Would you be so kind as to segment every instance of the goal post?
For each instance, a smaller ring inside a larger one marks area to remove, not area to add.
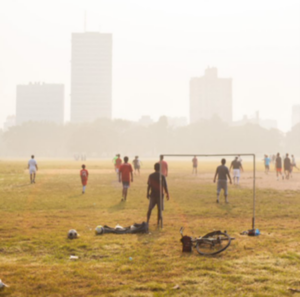
[[[252,188],[253,196],[253,208],[252,225],[252,229],[255,229],[255,211],[256,189],[256,155],[252,153],[246,153],[242,154],[161,154],[159,157],[160,163],[161,165],[162,158],[165,157],[195,157],[193,156],[200,157],[226,157],[233,156],[235,157],[239,155],[239,156],[252,157],[253,163],[253,190]],[[163,201],[162,176],[162,166],[160,166],[159,176],[160,182],[160,224],[161,230],[163,227],[163,211],[162,209],[163,205]]]

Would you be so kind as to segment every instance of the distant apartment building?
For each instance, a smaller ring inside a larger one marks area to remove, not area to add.
[[[168,126],[174,128],[182,127],[187,125],[187,118],[185,117],[167,117],[168,122]]]
[[[232,78],[219,78],[217,68],[207,68],[205,71],[205,75],[201,77],[195,77],[190,80],[190,122],[193,123],[197,122],[201,120],[206,120],[210,119],[215,116],[219,117],[222,121],[230,123],[232,120]]]
[[[292,108],[292,127],[299,123],[300,123],[300,105],[294,105]]]
[[[92,121],[98,118],[106,118],[111,119],[112,115],[112,34],[105,34],[97,32],[86,32],[82,33],[72,33],[71,83],[71,122],[85,122]]]
[[[245,115],[244,115],[243,119],[239,120],[240,121],[235,121],[230,124],[232,126],[243,126],[247,124],[255,124],[260,126],[268,130],[273,129],[278,129],[277,121],[276,120],[268,119],[261,119],[259,115],[259,111],[257,111],[255,115],[256,116],[251,116],[249,117]]]
[[[138,124],[142,125],[143,126],[148,126],[154,123],[153,119],[149,116],[145,115],[143,116],[138,120]]]
[[[31,121],[40,122],[53,122],[59,124],[63,124],[64,120],[64,85],[60,84],[32,83],[27,84],[29,85],[17,85],[16,104],[16,124],[20,125],[25,122]]]

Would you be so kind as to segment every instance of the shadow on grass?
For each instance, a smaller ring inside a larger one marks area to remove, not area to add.
[[[121,201],[120,200],[117,204],[113,205],[106,210],[111,213],[112,212],[123,210],[124,210],[127,202]]]
[[[29,183],[17,185],[13,185],[12,188],[18,188],[25,187],[33,185],[32,184],[28,182]]]

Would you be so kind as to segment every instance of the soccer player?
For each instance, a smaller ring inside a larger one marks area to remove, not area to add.
[[[30,180],[31,184],[34,183],[35,183],[36,171],[38,170],[38,166],[36,160],[34,159],[34,155],[32,155],[30,160],[28,162],[28,167],[30,176]]]
[[[269,155],[265,155],[264,161],[265,167],[265,173],[268,174],[269,172],[271,159],[267,156]]]
[[[282,177],[283,180],[284,178],[284,176],[282,172],[282,160],[279,153],[277,153],[277,156],[275,161],[276,171],[277,180],[279,180],[279,175],[278,177],[279,173]]]
[[[122,182],[123,186],[122,193],[122,197],[121,201],[126,201],[127,199],[128,188],[130,187],[130,181],[133,182],[133,170],[131,164],[128,163],[129,158],[126,155],[124,158],[124,163],[120,166],[119,171],[119,182],[123,181]]]
[[[291,161],[289,157],[289,154],[287,153],[285,158],[284,161],[284,171],[286,179],[289,179],[289,177],[291,170]]]
[[[193,160],[192,158],[192,163],[193,167],[192,174],[194,174],[194,172],[196,176],[197,174],[197,172],[198,160],[196,156],[194,156]]]
[[[135,156],[135,160],[134,158],[133,162],[135,173],[135,175],[137,171],[140,176],[140,161],[138,156]]]
[[[162,175],[164,175],[166,178],[168,175],[168,166],[167,162],[163,160],[164,158],[161,154],[160,158],[160,162],[159,164],[161,165],[161,169]]]
[[[232,162],[230,167],[230,171],[232,167],[233,169],[233,176],[234,184],[239,184],[240,174],[240,170],[244,171],[243,170],[243,168],[241,162],[240,162],[238,157],[235,157],[235,158]]]
[[[115,162],[115,170],[117,174],[117,177],[119,177],[119,169],[122,163],[122,159],[120,158],[120,154],[117,154],[117,158]]]
[[[88,171],[89,170],[84,169],[87,167],[84,164],[80,167],[82,167],[82,171],[81,169],[80,174],[82,185],[82,194],[86,193],[85,192],[88,179],[89,174]]]
[[[228,167],[226,165],[225,167],[226,161],[227,160],[223,158],[221,161],[221,165],[217,167],[215,175],[213,182],[215,183],[216,182],[216,178],[218,177],[217,190],[217,201],[215,202],[219,203],[219,197],[221,190],[222,188],[224,192],[225,202],[228,203],[228,194],[227,177],[229,178],[230,182],[231,185],[232,183],[232,182]]]
[[[147,194],[146,196],[149,201],[149,205],[147,215],[147,223],[149,226],[149,222],[152,211],[156,204],[157,206],[158,211],[157,222],[157,226],[159,226],[159,221],[161,220],[162,216],[162,212],[164,209],[164,191],[166,194],[167,200],[169,200],[169,194],[166,179],[164,175],[161,176],[162,178],[162,184],[160,183],[160,165],[159,163],[155,163],[154,168],[155,172],[149,175],[148,181]],[[162,196],[162,206],[160,203],[160,193]],[[160,192],[160,188],[161,190],[163,192]]]

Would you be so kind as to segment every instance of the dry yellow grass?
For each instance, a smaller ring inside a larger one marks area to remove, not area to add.
[[[288,288],[300,288],[300,220],[300,192],[288,189],[299,186],[300,174],[296,171],[292,181],[276,181],[274,172],[264,177],[262,165],[258,165],[259,179],[257,194],[257,225],[262,234],[258,237],[242,236],[238,233],[251,228],[252,206],[252,192],[247,183],[252,174],[247,171],[242,179],[240,188],[230,187],[230,204],[226,205],[221,201],[220,205],[215,204],[215,185],[212,181],[214,171],[219,162],[201,162],[198,177],[191,176],[191,161],[169,161],[170,173],[168,180],[171,196],[164,213],[164,230],[156,230],[156,209],[152,215],[149,234],[135,235],[112,235],[95,236],[94,229],[99,224],[113,226],[119,223],[124,226],[145,221],[148,202],[145,196],[147,178],[153,167],[153,161],[144,161],[141,176],[136,176],[126,203],[121,203],[121,186],[117,181],[110,161],[86,161],[87,167],[91,172],[86,194],[82,196],[79,178],[80,163],[69,161],[39,161],[40,170],[36,184],[30,186],[28,175],[23,172],[27,162],[15,161],[0,161],[0,278],[11,287],[0,291],[0,296],[190,296],[289,296],[293,294]],[[192,254],[182,254],[179,230],[181,226],[185,226],[185,233],[192,235],[202,235],[215,229],[227,230],[236,239],[226,251],[215,257],[202,257],[194,250]],[[80,239],[71,241],[66,238],[67,233],[72,227],[81,234]],[[263,186],[264,180],[275,187],[271,190]],[[78,260],[73,262],[68,259],[70,255],[80,256]],[[172,288],[177,284],[181,287],[177,291]],[[246,163],[245,168],[250,169],[251,163]],[[278,187],[278,183],[284,183],[284,187]]]

